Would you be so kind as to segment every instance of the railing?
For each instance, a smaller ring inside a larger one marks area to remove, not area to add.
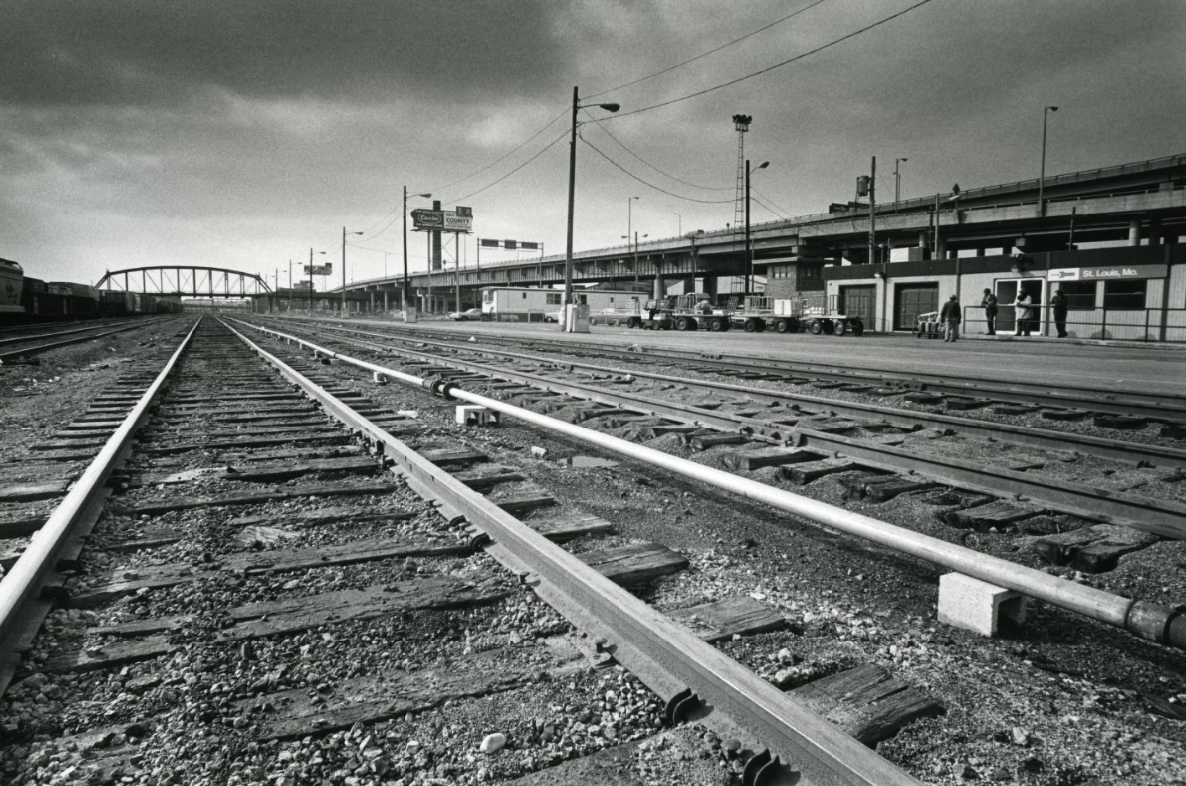
[[[1186,308],[1152,309],[1111,308],[1102,307],[1089,309],[1068,309],[1065,320],[1060,321],[1066,338],[1091,340],[1118,340],[1147,342],[1186,342]],[[1033,336],[1059,337],[1059,321],[1054,319],[1053,306],[1033,305],[1033,315],[1028,321],[1028,333]],[[997,334],[1012,335],[1024,335],[1026,326],[1018,323],[1016,306],[1005,305],[999,306],[994,328]],[[965,306],[961,332],[979,334],[988,333],[983,307]]]

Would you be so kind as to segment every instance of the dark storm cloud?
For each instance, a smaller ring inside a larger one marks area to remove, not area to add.
[[[9,104],[72,105],[102,104],[165,105],[182,103],[205,89],[218,88],[255,98],[305,96],[343,99],[399,93],[420,96],[443,93],[455,96],[494,91],[510,96],[530,92],[541,75],[563,70],[561,54],[551,36],[551,4],[544,0],[504,2],[463,2],[459,0],[324,2],[164,2],[157,0],[111,3],[33,0],[7,4],[0,30],[0,101]]]

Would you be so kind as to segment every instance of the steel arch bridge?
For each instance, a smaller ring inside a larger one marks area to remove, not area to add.
[[[149,266],[106,272],[97,285],[98,289],[153,295],[206,297],[211,298],[241,298],[269,294],[273,291],[259,275],[221,268],[188,266]]]

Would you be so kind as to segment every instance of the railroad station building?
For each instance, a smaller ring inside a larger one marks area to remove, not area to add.
[[[1068,301],[1067,333],[1072,338],[1156,341],[1186,341],[1186,244],[1159,245],[1027,253],[1015,249],[1013,253],[855,265],[831,264],[822,268],[822,286],[838,311],[858,314],[878,331],[915,331],[920,315],[937,312],[951,295],[956,295],[962,307],[965,332],[986,333],[984,311],[980,305],[986,288],[996,295],[999,305],[997,332],[1005,335],[1016,331],[1014,303],[1020,292],[1029,295],[1039,321],[1035,335],[1055,335],[1048,304],[1055,291],[1061,291]],[[777,293],[779,279],[771,278],[768,292]]]

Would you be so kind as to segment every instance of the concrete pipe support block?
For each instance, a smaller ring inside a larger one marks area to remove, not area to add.
[[[1008,623],[1015,625],[1023,624],[1026,616],[1027,598],[1021,594],[957,573],[949,573],[940,577],[938,609],[938,618],[941,623],[972,631],[986,637],[995,637],[998,633],[1002,618]]]

